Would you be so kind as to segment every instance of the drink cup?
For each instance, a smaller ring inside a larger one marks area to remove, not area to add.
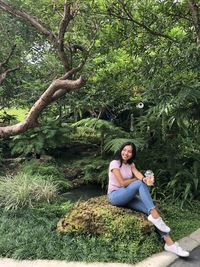
[[[154,176],[154,174],[152,170],[147,170],[145,173],[145,177],[150,177]]]
[[[152,186],[154,183],[154,174],[152,170],[147,170],[145,173],[146,180],[146,184],[149,186]]]

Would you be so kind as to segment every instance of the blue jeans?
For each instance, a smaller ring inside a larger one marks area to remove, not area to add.
[[[109,201],[112,205],[126,207],[143,213],[147,215],[149,215],[151,209],[155,208],[155,206],[151,197],[148,186],[140,180],[137,180],[130,184],[126,187],[122,187],[109,193],[108,196]],[[164,232],[163,232],[158,229],[157,230],[161,237],[163,237],[168,234]]]

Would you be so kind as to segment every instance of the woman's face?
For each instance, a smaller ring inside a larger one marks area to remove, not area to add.
[[[132,147],[131,145],[126,145],[121,152],[121,156],[124,163],[125,163],[131,158],[133,154]]]

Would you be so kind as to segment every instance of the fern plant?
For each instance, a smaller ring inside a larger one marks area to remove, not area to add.
[[[186,168],[179,170],[173,178],[167,185],[165,190],[168,194],[172,196],[173,200],[181,199],[181,207],[183,206],[185,202],[191,201],[196,198],[199,198],[200,189],[200,185],[199,180],[200,180],[199,176],[200,170],[200,161],[195,161],[192,165],[190,169],[186,169]]]
[[[144,145],[144,140],[140,137],[141,138],[136,137],[134,138],[132,137],[132,133],[127,132],[121,128],[117,126],[112,122],[96,118],[86,118],[88,119],[83,119],[73,124],[73,127],[76,127],[76,130],[84,136],[88,138],[90,137],[91,138],[95,136],[100,142],[100,149],[101,155],[102,155],[104,151],[108,151],[115,152],[119,148],[122,143],[128,141],[128,140],[133,142],[141,149]]]
[[[145,143],[144,139],[137,137],[139,138],[131,138],[131,135],[130,138],[116,138],[109,140],[106,142],[104,147],[105,151],[113,152],[116,153],[119,148],[123,143],[128,142],[133,142],[136,146],[138,149],[142,149],[145,145]]]
[[[12,154],[15,155],[32,153],[35,154],[44,154],[46,150],[50,149],[54,149],[63,145],[69,142],[70,134],[71,132],[69,127],[62,127],[54,122],[55,123],[52,122],[39,128],[32,129],[26,132],[19,135],[13,136],[10,145]]]
[[[99,157],[95,157],[88,165],[87,163],[83,169],[84,176],[83,177],[84,182],[89,183],[96,183],[101,185],[101,187],[105,189],[107,185],[108,179],[108,161],[107,159],[103,159]]]

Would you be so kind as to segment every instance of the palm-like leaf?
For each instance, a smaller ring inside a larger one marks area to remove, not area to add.
[[[140,149],[144,147],[145,143],[143,139],[141,138],[130,139],[126,138],[117,138],[113,139],[107,142],[106,143],[104,147],[105,152],[106,151],[110,151],[116,153],[119,148],[123,143],[128,142],[133,142],[136,146],[136,147]]]
[[[117,126],[116,126],[111,122],[102,119],[94,118],[85,118],[87,119],[83,119],[73,124],[72,123],[72,127],[76,127],[80,128],[82,132],[83,132],[85,128],[85,132],[88,132],[88,129],[93,129],[92,134],[94,131],[98,134],[99,133],[104,133],[104,135],[111,135],[112,137],[121,136],[127,135],[127,132],[126,132],[121,128]]]

